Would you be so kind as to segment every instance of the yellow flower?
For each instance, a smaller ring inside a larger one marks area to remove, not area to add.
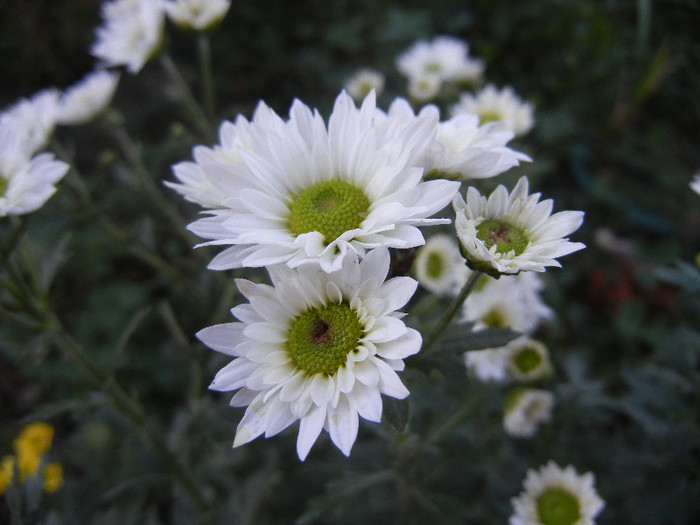
[[[24,427],[14,442],[15,451],[20,455],[24,453],[30,454],[36,456],[42,456],[51,446],[54,433],[54,429],[52,425],[41,422],[35,422]]]
[[[3,457],[0,463],[0,494],[4,493],[8,486],[12,484],[14,473],[14,457],[9,455]]]
[[[43,487],[44,491],[51,493],[55,492],[61,488],[63,484],[63,471],[62,467],[59,463],[53,462],[46,465],[44,469],[44,482]]]

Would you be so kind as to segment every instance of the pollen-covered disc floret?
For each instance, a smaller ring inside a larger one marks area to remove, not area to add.
[[[445,219],[429,219],[448,204],[458,189],[459,183],[445,180],[422,181],[422,160],[436,132],[438,116],[436,107],[416,115],[391,110],[387,115],[376,108],[374,91],[367,96],[360,107],[356,107],[350,96],[343,92],[338,96],[327,126],[319,115],[297,100],[291,107],[289,120],[284,120],[261,102],[251,122],[240,117],[234,126],[237,144],[227,148],[219,147],[199,155],[196,166],[179,164],[175,168],[178,178],[188,177],[197,188],[196,193],[189,184],[174,186],[188,198],[213,207],[208,216],[193,223],[188,228],[214,245],[232,245],[213,259],[209,268],[261,267],[281,262],[293,267],[311,263],[319,265],[326,273],[339,269],[344,255],[350,251],[360,254],[377,247],[407,248],[422,245],[425,241],[418,227],[449,222]],[[227,151],[227,157],[211,154],[223,149]]]
[[[537,471],[528,470],[524,484],[524,491],[517,497],[511,500],[514,512],[509,521],[509,525],[594,525],[596,516],[603,510],[605,504],[596,491],[594,485],[594,475],[589,472],[580,476],[572,466],[568,466],[563,469],[550,460]]]
[[[468,188],[466,202],[459,194],[452,200],[456,215],[456,230],[470,267],[497,276],[503,274],[513,274],[523,271],[544,271],[547,266],[561,266],[556,258],[584,248],[582,243],[569,242],[566,236],[578,229],[583,220],[583,211],[565,211],[552,214],[553,200],[539,201],[540,193],[528,195],[528,179],[522,176],[511,193],[502,184],[487,198],[483,196],[473,187]]]
[[[401,399],[409,394],[396,372],[404,369],[403,359],[418,352],[421,344],[420,333],[405,326],[397,309],[405,305],[415,291],[417,282],[408,277],[397,277],[387,280],[390,258],[387,248],[378,248],[367,253],[361,261],[355,252],[344,256],[340,270],[328,273],[313,264],[291,269],[285,265],[276,265],[269,268],[272,285],[257,284],[241,279],[236,280],[239,290],[250,302],[234,307],[231,313],[241,321],[205,328],[196,335],[213,349],[236,358],[219,372],[209,388],[221,391],[238,390],[230,404],[248,407],[237,429],[234,446],[242,445],[263,434],[267,437],[277,434],[299,419],[300,424],[297,442],[297,453],[303,461],[323,428],[328,431],[332,440],[345,455],[349,455],[358,431],[359,417],[378,422],[382,414],[381,394]]]

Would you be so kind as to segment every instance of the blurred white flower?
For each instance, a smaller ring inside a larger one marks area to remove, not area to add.
[[[414,77],[409,80],[407,91],[410,98],[418,102],[423,103],[433,100],[439,95],[442,85],[442,81],[438,75],[430,73],[427,73],[419,77]]]
[[[466,260],[461,256],[458,243],[453,236],[446,234],[434,234],[428,238],[425,245],[418,250],[413,266],[415,277],[421,285],[431,292],[440,295],[456,295],[467,280],[469,270],[466,265]]]
[[[691,189],[697,193],[700,194],[700,173],[699,173],[694,176],[694,179],[690,184]]]
[[[549,353],[546,346],[540,342],[527,337],[521,337],[512,341],[505,346],[508,350],[507,363],[510,376],[514,379],[520,381],[533,381],[541,379],[548,376],[552,373],[552,365],[549,357]],[[530,272],[522,275],[532,275]]]
[[[464,361],[468,372],[481,381],[487,382],[491,381],[502,382],[508,378],[507,369],[507,359],[508,351],[505,347],[489,349],[468,351],[464,353]]]
[[[345,85],[345,89],[352,98],[357,101],[362,101],[373,89],[378,97],[383,92],[385,81],[385,77],[381,72],[371,69],[364,68],[357,71],[348,79]]]
[[[429,178],[433,173],[437,176],[460,180],[487,178],[500,174],[523,161],[531,161],[529,156],[506,147],[507,142],[513,138],[513,133],[496,123],[479,124],[479,117],[469,114],[461,114],[439,123],[435,140],[432,144],[431,151],[426,163],[426,168]]]
[[[202,330],[197,335],[208,347],[235,357],[233,361],[218,372],[210,388],[221,391],[239,390],[231,401],[231,405],[248,407],[237,429],[234,446],[240,446],[263,434],[267,437],[275,435],[296,421],[300,421],[297,443],[297,455],[303,461],[324,427],[336,446],[348,456],[357,436],[359,417],[379,423],[382,415],[382,394],[401,399],[410,394],[395,373],[404,369],[403,359],[418,352],[421,345],[421,335],[403,323],[397,310],[406,304],[415,291],[417,283],[409,277],[396,277],[385,281],[389,270],[390,257],[387,248],[370,251],[361,261],[355,253],[346,253],[339,271],[325,273],[317,266],[304,266],[293,270],[282,264],[268,267],[273,286],[237,279],[237,287],[250,302],[231,309],[240,322],[217,325]]]
[[[496,121],[502,123],[504,127],[512,131],[517,136],[525,135],[534,125],[534,111],[531,103],[525,102],[508,86],[500,90],[490,84],[474,95],[467,93],[462,94],[457,104],[452,109],[450,113],[454,116],[465,113],[478,115],[481,123]]]
[[[179,26],[196,30],[202,31],[210,29],[224,18],[230,7],[230,0],[174,0],[165,2],[165,7],[168,17]]]
[[[289,121],[284,121],[261,102],[250,123],[241,118],[236,125],[238,134],[245,145],[233,161],[219,160],[200,165],[204,175],[221,193],[221,207],[207,212],[212,216],[195,221],[188,228],[214,245],[232,245],[213,259],[208,267],[215,269],[265,266],[281,262],[293,267],[310,263],[320,264],[324,271],[338,270],[348,250],[360,254],[377,247],[409,248],[422,245],[425,241],[418,227],[446,223],[450,220],[428,218],[444,207],[457,191],[459,183],[443,180],[422,182],[422,167],[417,163],[435,134],[437,115],[428,111],[410,119],[401,111],[379,112],[372,92],[357,109],[348,94],[342,93],[338,96],[327,127],[319,114],[297,100],[291,107]]]
[[[537,471],[531,469],[527,472],[523,492],[511,501],[514,511],[509,521],[509,525],[594,525],[596,516],[603,510],[605,503],[594,488],[595,479],[592,473],[578,474],[571,465],[563,469],[551,460]]]
[[[584,244],[571,242],[565,237],[579,228],[583,220],[584,213],[580,211],[564,211],[552,214],[553,200],[539,201],[540,193],[528,194],[528,181],[526,177],[521,177],[510,195],[505,187],[501,185],[487,198],[483,196],[473,187],[468,187],[466,203],[459,194],[453,200],[456,216],[456,228],[458,237],[466,254],[470,267],[495,275],[517,273],[521,271],[544,271],[547,266],[561,266],[557,258],[584,248]]]
[[[91,48],[91,53],[103,62],[104,66],[125,66],[130,73],[135,74],[139,72],[150,58],[156,54],[162,42],[165,14],[165,6],[163,0],[112,0],[102,3],[101,14],[104,22],[96,30],[96,39]]]
[[[462,82],[466,80],[477,81],[483,73],[483,62],[468,56],[469,47],[463,40],[448,36],[437,36],[431,42],[425,41],[417,41],[407,50],[397,58],[397,69],[409,79],[409,83],[417,79],[424,79],[429,76],[434,77],[439,85],[444,82]]]
[[[22,162],[29,156],[46,146],[56,126],[58,114],[58,103],[60,92],[53,88],[40,91],[28,99],[22,99],[0,113],[0,119],[5,127],[12,129],[14,134],[17,138],[17,151],[21,151]]]
[[[58,108],[57,123],[67,125],[80,124],[88,122],[106,109],[109,105],[115,93],[119,80],[119,73],[102,70],[98,70],[90,73],[81,80],[64,91],[58,102]]]
[[[534,436],[540,423],[550,421],[555,398],[550,391],[525,388],[519,388],[510,392],[505,403],[503,422],[504,429],[511,437],[528,438]]]
[[[528,272],[524,272],[516,275],[505,275],[498,279],[483,276],[484,282],[480,283],[464,303],[462,311],[462,319],[467,322],[473,322],[475,331],[487,328],[508,328],[524,334],[528,334],[536,330],[542,320],[549,319],[553,316],[551,309],[543,302],[540,293],[544,285],[538,275]]]

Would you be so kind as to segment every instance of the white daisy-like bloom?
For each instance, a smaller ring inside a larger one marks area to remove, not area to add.
[[[464,353],[464,362],[469,374],[484,382],[505,382],[508,378],[507,362],[508,350],[504,347],[499,348],[468,351]]]
[[[357,101],[362,101],[373,89],[378,97],[383,91],[385,83],[385,75],[380,72],[373,69],[364,68],[356,71],[345,83],[345,89],[352,98]]]
[[[526,388],[521,388],[510,392],[505,403],[503,422],[504,430],[511,436],[521,438],[529,438],[534,436],[540,423],[550,421],[554,404],[554,396],[550,391]]]
[[[210,29],[218,23],[224,18],[230,7],[230,0],[172,0],[165,3],[166,12],[168,16],[173,22],[182,27],[193,29],[199,31],[204,31]]]
[[[531,158],[525,154],[514,150],[505,145],[514,137],[513,132],[496,123],[479,124],[479,117],[471,114],[460,114],[440,123],[425,166],[429,177],[436,176],[459,180],[477,179],[493,177],[517,165],[522,161],[531,162]]]
[[[97,28],[96,39],[91,48],[92,55],[102,61],[105,66],[125,66],[130,73],[135,74],[139,72],[150,58],[158,51],[162,40],[165,16],[165,6],[163,0],[112,0],[103,3],[101,9],[103,24]]]
[[[540,293],[544,285],[537,274],[524,272],[516,275],[508,275],[495,279],[485,276],[483,282],[472,293],[463,304],[462,311],[462,317],[463,321],[474,323],[474,329],[479,330],[489,328],[501,329],[508,328],[524,334],[533,333],[543,320],[551,319],[553,315],[552,310],[543,301]]]
[[[412,77],[409,81],[407,88],[408,95],[411,99],[421,103],[425,103],[434,99],[438,96],[442,87],[442,81],[437,74],[427,73],[419,77]]]
[[[33,156],[25,141],[26,137],[18,133],[14,125],[14,118],[0,119],[0,217],[30,213],[41,207],[53,194],[56,190],[54,185],[65,175],[69,168],[68,164],[55,160],[52,153],[40,153]]]
[[[466,202],[459,194],[452,200],[456,215],[456,230],[470,267],[493,275],[512,274],[524,271],[543,271],[549,266],[561,267],[556,258],[584,248],[584,244],[570,241],[565,237],[579,228],[583,220],[584,213],[580,211],[564,211],[552,214],[553,201],[549,199],[539,202],[540,193],[528,194],[528,178],[522,176],[511,193],[502,184],[486,199],[472,185],[468,188]]]
[[[428,218],[444,208],[458,190],[459,182],[443,180],[422,181],[423,169],[418,163],[434,136],[438,119],[437,110],[421,112],[417,117],[407,118],[404,110],[385,114],[376,109],[374,91],[357,108],[349,95],[344,92],[337,97],[327,128],[321,116],[299,101],[292,103],[289,121],[284,121],[261,102],[250,123],[241,119],[239,133],[244,146],[237,151],[240,161],[215,161],[201,165],[205,177],[223,193],[222,207],[206,212],[212,216],[195,221],[187,227],[200,237],[212,240],[203,245],[231,245],[212,260],[208,268],[219,270],[242,267],[261,267],[281,262],[293,267],[305,264],[319,264],[326,273],[339,269],[347,251],[362,254],[375,247],[410,248],[424,244],[424,239],[418,227],[449,223],[448,219]]]
[[[457,104],[451,110],[451,115],[468,114],[476,114],[479,118],[481,123],[496,121],[501,123],[508,129],[514,132],[515,136],[521,136],[528,132],[534,125],[534,110],[531,103],[523,101],[514,91],[511,87],[506,87],[500,90],[490,83],[474,95],[470,93],[462,94]]]
[[[0,121],[3,127],[11,128],[16,136],[21,147],[23,163],[27,155],[31,155],[47,145],[57,123],[58,111],[58,103],[60,94],[58,90],[51,88],[39,92],[27,99],[22,99],[0,113]]]
[[[694,176],[694,179],[690,184],[691,189],[697,193],[700,194],[700,172]]]
[[[345,455],[349,455],[358,431],[359,417],[378,423],[382,415],[381,393],[401,400],[409,394],[396,372],[404,369],[403,359],[418,352],[422,342],[419,332],[405,326],[397,309],[405,305],[414,293],[417,283],[409,277],[396,277],[385,281],[389,270],[390,258],[387,248],[377,248],[361,259],[355,253],[347,253],[339,271],[326,273],[317,266],[303,266],[294,270],[282,264],[269,267],[272,285],[257,284],[241,279],[235,280],[239,290],[250,302],[233,307],[232,312],[239,322],[217,325],[202,330],[196,336],[211,348],[234,357],[233,361],[218,372],[210,388],[219,391],[238,390],[230,404],[234,406],[248,406],[237,428],[234,447],[245,444],[263,434],[269,438],[300,420],[296,452],[303,461],[322,430],[326,430],[335,444]]]
[[[449,36],[437,36],[430,42],[422,40],[415,43],[397,58],[397,69],[409,79],[420,79],[432,74],[441,82],[462,81],[467,78],[473,78],[477,72],[483,72],[483,66],[481,62],[468,56],[469,48],[465,41]]]
[[[58,102],[58,108],[57,123],[65,125],[83,124],[90,121],[106,109],[112,100],[119,81],[119,73],[103,70],[98,70],[90,73],[81,80],[64,91]]]
[[[466,265],[466,261],[461,255],[458,244],[453,236],[446,234],[436,234],[429,237],[425,245],[418,250],[413,265],[413,271],[418,282],[432,293],[440,295],[456,295],[466,282],[470,271]]]
[[[528,470],[523,486],[524,490],[519,496],[511,500],[514,512],[509,521],[509,525],[594,525],[595,519],[606,505],[595,489],[595,477],[590,471],[580,476],[572,465],[563,469],[551,460],[538,470]]]
[[[551,375],[553,369],[547,348],[544,344],[528,337],[521,337],[512,341],[505,346],[508,350],[507,360],[507,364],[510,376],[514,379],[520,381],[533,381],[541,379]]]

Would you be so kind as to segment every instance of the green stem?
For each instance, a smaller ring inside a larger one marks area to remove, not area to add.
[[[192,477],[177,457],[168,447],[161,435],[149,422],[142,407],[132,398],[128,396],[111,375],[106,374],[89,361],[82,348],[70,336],[57,318],[52,316],[52,326],[54,330],[54,342],[75,362],[92,385],[106,393],[114,407],[138,429],[142,431],[145,439],[161,459],[169,468],[175,479],[192,499],[200,511],[208,510],[208,505],[198,486],[192,481]]]
[[[171,81],[175,86],[180,96],[180,98],[192,122],[197,128],[204,138],[211,141],[213,128],[206,114],[195,98],[187,83],[178,69],[173,59],[166,53],[162,53],[160,56],[162,66]]]
[[[482,276],[482,273],[478,271],[472,271],[467,281],[459,293],[454,299],[443,316],[433,330],[426,338],[421,350],[420,355],[425,356],[429,353],[440,336],[445,330],[461,307],[463,303],[472,291],[479,280]]]
[[[213,78],[210,42],[208,34],[204,33],[199,33],[197,40],[198,53],[201,72],[203,93],[204,107],[208,118],[210,122],[214,115],[215,105],[215,98]]]

